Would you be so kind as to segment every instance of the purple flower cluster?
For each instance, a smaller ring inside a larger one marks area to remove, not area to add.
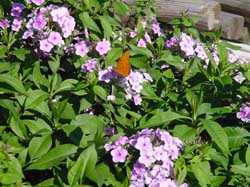
[[[206,69],[210,61],[206,53],[210,53],[214,59],[214,61],[218,66],[219,62],[219,56],[217,51],[217,47],[214,43],[211,48],[211,49],[206,48],[203,44],[185,33],[181,33],[179,37],[173,37],[166,41],[165,46],[166,49],[170,49],[179,50],[183,52],[183,58],[191,58],[198,57],[203,63],[204,61],[203,67]],[[235,55],[233,51],[229,49],[228,52],[228,61],[232,63],[237,63],[240,59]]]
[[[142,101],[141,95],[141,91],[143,88],[142,84],[145,82],[152,82],[153,80],[151,76],[147,73],[143,73],[138,70],[133,70],[135,71],[131,71],[129,75],[127,77],[120,79],[120,81],[118,83],[119,86],[123,88],[126,94],[126,99],[129,100],[133,100],[134,104],[137,105],[141,105]],[[118,74],[114,72],[113,67],[109,67],[107,70],[100,70],[98,73],[98,77],[100,81],[104,81],[108,83],[112,80],[114,80],[120,78]],[[113,100],[116,98],[113,96],[109,96],[108,100],[112,101]]]
[[[112,160],[116,163],[123,163],[132,157],[136,159],[131,172],[131,183],[130,187],[143,187],[146,185],[150,187],[170,186],[173,187],[181,186],[183,187],[188,185],[186,184],[178,185],[174,179],[174,161],[178,158],[180,150],[183,146],[183,142],[177,138],[172,136],[167,132],[160,129],[152,130],[154,129],[143,129],[143,130],[134,135],[130,137],[122,136],[113,142],[106,144],[105,147],[106,151],[111,151]]]
[[[151,76],[147,73],[143,73],[137,70],[138,71],[131,71],[131,72],[124,80],[120,81],[120,87],[121,85],[124,89],[126,93],[126,99],[131,100],[129,99],[133,99],[134,104],[137,105],[141,105],[142,101],[141,94],[140,96],[141,91],[143,88],[142,84],[145,82],[153,82],[153,80]]]
[[[250,121],[250,106],[249,106],[245,104],[243,104],[240,108],[240,109],[239,113],[238,111],[236,115],[238,119],[240,119],[244,122],[249,123]]]
[[[173,37],[166,41],[165,46],[166,49],[172,49],[172,48],[176,49],[176,48],[181,50],[184,54],[184,57],[192,58],[195,56],[196,56],[202,60],[205,61],[206,65],[208,64],[208,58],[206,54],[207,48],[206,50],[202,43],[200,43],[190,36],[185,33],[180,33],[182,34],[178,37]]]

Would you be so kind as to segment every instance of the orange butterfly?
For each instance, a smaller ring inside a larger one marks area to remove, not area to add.
[[[117,65],[114,69],[115,72],[124,77],[128,76],[130,74],[131,70],[131,66],[129,60],[130,53],[129,51],[125,51],[122,55],[118,61]]]

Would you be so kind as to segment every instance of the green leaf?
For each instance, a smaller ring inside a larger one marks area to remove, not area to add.
[[[153,127],[158,126],[162,124],[168,123],[174,120],[179,119],[183,119],[188,117],[184,116],[183,116],[177,113],[169,111],[165,112],[160,112],[151,117],[150,119],[143,124],[142,123],[139,127],[139,129]]]
[[[246,163],[249,168],[250,164],[250,145],[249,143],[246,151],[245,156]]]
[[[121,2],[113,2],[113,4],[112,4],[116,12],[117,13],[123,16],[129,14],[131,10],[125,3]]]
[[[75,112],[73,108],[73,104],[71,104],[67,103],[63,111],[60,116],[60,118],[65,119],[74,119],[75,117]]]
[[[19,60],[24,61],[26,57],[26,55],[31,53],[31,51],[24,48],[16,48],[15,51],[12,52],[12,54],[14,54]]]
[[[49,169],[57,165],[61,161],[76,153],[77,149],[77,147],[71,144],[62,144],[64,145],[59,145],[56,147],[52,149],[36,161],[29,166],[28,165],[27,170],[40,170]]]
[[[0,48],[0,59],[5,57],[5,53],[6,53],[8,49],[7,46],[1,45]]]
[[[240,127],[225,127],[225,131],[228,137],[229,148],[233,150],[236,150],[242,148],[240,147],[244,145],[244,144],[248,142],[248,139],[245,137],[250,137],[250,133],[245,129]]]
[[[212,139],[224,154],[227,155],[230,153],[229,150],[228,137],[224,129],[216,122],[209,120],[201,120],[201,121],[209,135],[210,135]]]
[[[98,186],[103,186],[104,183],[106,187],[107,186],[116,186],[118,187],[123,186],[116,178],[116,177],[110,170],[109,166],[103,162],[99,164],[95,167],[95,170],[93,170],[89,173],[88,178],[92,181],[96,182]]]
[[[17,111],[16,107],[14,106],[12,101],[8,99],[0,99],[0,106],[4,108],[9,110],[17,122],[19,119],[19,113]]]
[[[108,99],[107,98],[107,94],[106,90],[102,87],[98,85],[95,85],[93,88],[94,93],[104,100]]]
[[[32,78],[33,76],[33,80],[35,84],[39,89],[40,87],[40,85],[48,88],[49,86],[49,81],[45,78],[46,77],[42,75],[40,71],[40,62],[38,61],[37,60],[34,64],[33,74]]]
[[[50,133],[46,133],[39,137],[33,137],[30,142],[28,150],[30,158],[33,159],[38,158],[42,156],[49,151],[52,145],[52,140],[51,135]]]
[[[228,178],[225,176],[212,176],[210,179],[211,185],[214,186],[222,186],[223,182]]]
[[[229,161],[229,159],[227,155],[226,157],[223,153],[219,152],[218,152],[214,149],[210,147],[210,149],[205,153],[206,155],[207,156],[214,162],[219,165],[221,165],[225,168],[223,169],[227,169]]]
[[[196,178],[199,182],[199,184],[203,187],[205,187],[209,185],[210,183],[210,166],[208,162],[199,162],[197,163],[191,163],[192,172],[193,172]]]
[[[174,136],[179,138],[183,141],[191,141],[195,139],[196,137],[196,131],[195,129],[190,127],[186,125],[176,125],[174,128],[173,134]]]
[[[95,22],[92,18],[93,17],[90,17],[88,12],[83,12],[79,14],[79,17],[84,27],[89,28],[91,30],[95,31],[99,33],[101,33],[100,29],[99,28]]]
[[[231,165],[231,170],[230,168],[231,172],[232,172],[236,174],[240,174],[241,175],[250,177],[250,166],[246,167],[245,164],[241,164],[243,165]]]
[[[151,84],[149,83],[145,83],[147,82],[143,83],[143,88],[141,92],[141,93],[143,96],[143,98],[152,99],[150,100],[159,101],[163,101],[161,98],[156,95],[153,89]]]
[[[49,187],[53,186],[54,187],[58,187],[58,186],[54,184],[56,183],[55,180],[56,182],[55,178],[50,178],[45,180],[44,180],[38,184],[36,184],[36,187]]]
[[[83,133],[87,136],[87,140],[90,141],[99,141],[103,142],[104,123],[104,121],[101,117],[93,116],[95,115],[83,114],[79,114],[81,115],[77,115],[75,120],[72,120],[71,125],[77,125],[82,129]]]
[[[78,81],[74,79],[67,79],[65,80],[60,84],[58,89],[54,91],[56,92],[52,93],[55,95],[56,94],[67,91],[71,91],[72,90],[74,86],[73,84],[77,84]]]
[[[95,169],[95,167],[97,160],[97,155],[94,144],[93,144],[84,150],[78,158],[76,162],[73,166],[69,171],[68,175],[68,179],[70,186],[74,186],[79,180],[83,180],[83,177],[85,177]]]
[[[11,158],[11,159],[8,163],[8,173],[14,173],[19,176],[20,180],[22,178],[24,178],[23,171],[22,172],[22,167],[18,159],[14,157],[15,158]]]
[[[49,61],[48,62],[49,66],[53,73],[57,73],[58,69],[59,71],[60,63],[60,59],[54,59]]]
[[[17,181],[21,180],[21,178],[18,174],[14,173],[3,173],[2,175],[1,173],[0,180],[0,184],[7,185],[13,184],[19,182]]]
[[[127,44],[130,46],[132,52],[136,54],[139,54],[144,55],[150,58],[151,57],[153,57],[153,55],[151,51],[152,50],[150,50],[147,48],[139,47],[131,44]]]
[[[176,56],[172,55],[169,51],[164,51],[162,55],[160,56],[158,61],[164,61],[169,64],[179,68],[182,69],[184,68],[184,62],[183,62],[181,57],[180,56]]]
[[[123,49],[121,48],[112,48],[108,53],[106,58],[105,65],[106,69],[108,66],[113,66],[115,65],[115,61],[122,55]]]
[[[27,93],[21,81],[18,79],[8,74],[0,74],[0,82],[3,83],[7,84],[8,85],[16,91],[24,95],[27,95]],[[10,91],[14,91],[10,89],[6,87],[6,89],[9,89]]]
[[[104,33],[104,38],[109,38],[112,34],[112,28],[110,22],[108,21],[108,17],[106,16],[101,16],[99,17]]]
[[[47,93],[41,90],[31,90],[28,92],[28,96],[25,103],[25,108],[28,109],[32,109],[36,107],[48,99],[50,95]]]
[[[38,118],[37,120],[22,120],[23,122],[32,134],[39,134],[39,132],[52,132],[52,130],[48,123],[47,123],[43,120]]]
[[[25,139],[26,132],[26,128],[25,127],[20,119],[16,119],[13,117],[11,117],[10,120],[9,124],[11,129],[19,138],[24,139]]]

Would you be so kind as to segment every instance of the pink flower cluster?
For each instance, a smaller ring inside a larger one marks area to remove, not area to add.
[[[32,13],[27,16],[28,18],[26,26],[27,30],[23,33],[23,39],[33,38],[32,39],[34,43],[39,43],[39,47],[36,51],[41,51],[48,54],[51,52],[54,47],[60,47],[65,44],[64,39],[68,37],[73,33],[75,26],[75,21],[73,17],[69,15],[69,10],[65,7],[60,7],[53,5],[48,6],[40,8],[36,8]],[[31,1],[40,4],[41,1]]]
[[[178,158],[180,150],[183,146],[183,142],[177,138],[172,136],[167,132],[160,129],[152,130],[154,129],[144,129],[136,134],[130,137],[122,136],[113,142],[106,144],[105,147],[106,151],[111,151],[113,162],[118,163],[118,162],[122,163],[126,162],[130,158],[137,158],[133,166],[131,173],[131,182],[130,187],[143,187],[146,185],[150,187],[163,187],[167,186],[176,187],[180,186],[183,187],[187,186],[187,184],[178,185],[174,179],[174,161]]]
[[[249,123],[250,121],[250,106],[249,106],[245,104],[243,104],[240,108],[240,109],[239,113],[238,111],[236,115],[238,119],[240,119],[244,122]]]

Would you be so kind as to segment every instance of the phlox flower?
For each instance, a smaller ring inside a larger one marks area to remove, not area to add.
[[[107,53],[111,48],[110,46],[111,46],[110,42],[104,39],[102,41],[98,42],[95,49],[96,49],[96,51],[100,54],[98,55],[103,55]]]
[[[58,32],[52,31],[49,33],[48,40],[48,41],[54,45],[55,45],[59,46],[64,44],[64,42],[62,38],[60,33]]]
[[[216,51],[215,51],[211,53],[213,54],[212,55],[216,64],[218,65],[220,60],[219,61],[219,57]]]
[[[33,36],[33,34],[34,34],[32,30],[28,30],[26,31],[25,31],[22,37],[22,39],[26,39]]]
[[[137,44],[138,47],[141,47],[146,48],[146,42],[142,39],[140,39]]]
[[[106,136],[111,136],[115,135],[115,128],[108,125],[108,126],[105,127],[104,131]],[[104,149],[107,151],[108,151],[106,148]],[[106,143],[105,145],[107,145]],[[111,150],[111,149],[110,148],[110,150]]]
[[[235,76],[232,78],[237,82],[241,84],[245,79],[246,79],[242,73],[243,72],[238,71],[240,72],[237,72]]]
[[[47,41],[49,40],[45,39],[43,40],[41,40],[40,43],[40,50],[41,50],[45,52],[50,52],[54,46],[54,45]]]
[[[96,59],[91,59],[89,60],[84,64],[80,67],[82,68],[81,71],[84,72],[93,72],[96,67],[97,61]]]
[[[131,91],[135,91],[136,93],[140,93],[143,88],[141,84],[139,83],[134,83],[136,84],[132,84],[131,87]]]
[[[117,98],[113,95],[108,95],[107,98],[108,101],[113,101]]]
[[[146,41],[146,42],[151,43],[152,43],[150,35],[146,32],[144,35],[144,37]]]
[[[63,20],[64,17],[69,16],[69,12],[67,8],[65,7],[59,7],[55,9],[53,9],[50,13],[51,17],[52,15],[52,19],[54,22],[58,22],[62,24]]]
[[[0,22],[0,28],[4,29],[9,27],[10,26],[9,23],[8,19],[1,19]]]
[[[133,96],[133,100],[135,105],[141,105],[142,101],[142,99],[138,93],[137,95],[135,95]]]
[[[193,39],[191,37],[184,33],[182,33],[181,36],[181,41],[179,43],[180,47],[183,52],[185,52],[186,56],[193,56],[195,54],[194,45],[195,44]]]
[[[149,152],[147,151],[151,152],[153,148],[152,145],[150,138],[146,137],[139,137],[137,140],[136,145],[135,143],[135,148],[139,150],[141,152]]]
[[[145,80],[142,73],[138,71],[131,71],[131,73],[126,78],[131,85],[136,84],[140,84],[144,82],[145,82]]]
[[[137,34],[137,30],[133,31],[132,30],[129,34],[130,37],[132,38],[136,37]]]
[[[159,23],[156,21],[152,23],[152,27],[153,33],[158,35],[159,36],[163,36]]]
[[[89,38],[89,33],[87,28],[84,28],[84,34],[86,38]]]
[[[178,44],[179,40],[178,38],[174,37],[170,38],[170,39],[166,41],[165,46],[166,49]]]
[[[147,22],[145,21],[141,21],[143,29],[144,27],[144,30],[147,26]]]
[[[45,17],[41,14],[38,15],[38,16],[34,18],[32,26],[34,27],[32,28],[39,30],[39,31],[45,29],[43,28],[47,25],[47,21]]]
[[[141,155],[140,156],[138,160],[141,164],[142,163],[147,167],[151,166],[151,164],[155,162],[156,159],[153,157],[152,152],[145,152]]]
[[[240,111],[236,113],[237,118],[242,120],[242,121],[247,123],[250,122],[250,107],[246,105],[244,105],[240,107]]]
[[[85,41],[82,41],[76,44],[75,45],[75,50],[76,48],[75,54],[81,56],[82,57],[86,56],[86,55],[89,51],[89,50],[87,46]]]
[[[22,18],[14,18],[14,19],[11,26],[12,31],[19,31],[20,30],[22,26],[23,20]]]
[[[11,12],[11,16],[18,17],[19,17],[22,12],[24,8],[24,5],[20,3],[14,3],[12,6]]]
[[[229,50],[228,53],[228,58],[229,62],[233,62],[232,63],[237,61],[238,59],[236,55],[234,54],[232,50]]]
[[[63,33],[63,37],[66,38],[70,36],[74,30],[75,26],[75,23],[76,25],[74,18],[72,16],[68,16],[63,19],[63,23],[60,25]]]
[[[144,78],[146,81],[153,82],[153,80],[151,76],[149,76],[151,75],[147,73],[143,73]]]
[[[175,181],[170,179],[167,179],[164,181],[159,182],[159,187],[178,187],[178,186]]]
[[[126,161],[126,158],[128,154],[127,150],[123,148],[120,146],[116,148],[111,151],[112,158],[113,162],[118,163],[116,162],[120,162],[122,163]]]
[[[206,60],[208,58],[205,51],[204,47],[200,44],[197,44],[196,48],[195,49],[196,54],[197,52],[197,57],[201,59],[202,60]]]
[[[27,3],[31,3],[32,1],[35,5],[39,6],[42,5],[45,1],[46,0],[28,0]]]

